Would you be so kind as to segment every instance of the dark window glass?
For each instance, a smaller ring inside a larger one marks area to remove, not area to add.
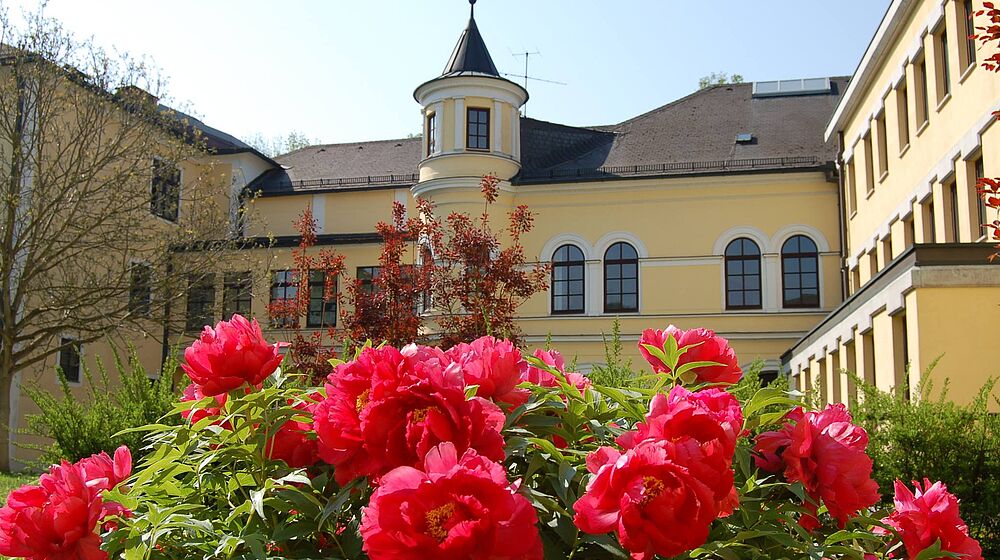
[[[327,274],[323,271],[310,271],[309,286],[309,306],[307,320],[307,327],[315,328],[332,327],[336,325],[337,306],[336,301],[336,277],[330,277],[331,287],[327,293]],[[329,292],[330,298],[326,297]]]
[[[921,111],[920,116],[921,122],[927,122],[929,118],[929,103],[928,86],[927,82],[928,78],[926,64],[926,60],[921,60],[918,65],[918,72],[917,79],[919,82],[920,94],[919,99]]]
[[[248,318],[252,315],[252,277],[250,272],[231,272],[225,274],[224,278],[223,303],[223,319],[228,320],[236,313]]]
[[[614,244],[606,251],[604,261],[604,313],[623,312],[638,312],[638,254],[629,243],[619,242]]]
[[[357,278],[360,282],[360,288],[363,293],[374,293],[378,290],[378,286],[374,283],[374,279],[380,275],[381,271],[381,266],[371,266],[367,267],[357,267]]]
[[[942,90],[942,96],[950,93],[950,64],[948,46],[947,31],[942,29],[939,45],[941,49],[941,53],[940,58],[942,67],[941,68],[941,78],[942,82],[941,86]]]
[[[130,268],[129,311],[141,316],[148,316],[150,312],[151,300],[151,269],[149,265],[142,263],[133,263]]]
[[[436,114],[433,113],[427,116],[427,132],[426,147],[428,156],[432,155],[436,149],[436,133],[437,123]]]
[[[951,213],[951,226],[952,242],[959,242],[960,238],[959,217],[959,207],[957,183],[953,181],[948,187],[949,198]]]
[[[490,119],[489,110],[485,109],[469,108],[467,111],[467,149],[474,149],[489,150],[489,124]]]
[[[985,177],[984,161],[982,157],[979,157],[974,164],[975,181],[973,185],[973,192],[977,198],[977,208],[979,224],[981,226],[987,222],[987,208],[983,196],[976,190],[979,180]],[[983,227],[977,228],[977,239],[983,235]]]
[[[73,383],[79,383],[81,379],[81,364],[80,359],[82,347],[80,342],[73,339],[65,338],[60,338],[59,366],[67,380]]]
[[[159,159],[153,159],[153,174],[151,182],[151,199],[150,210],[154,215],[172,222],[177,222],[179,213],[181,173],[179,167]]]
[[[729,243],[725,251],[726,283],[726,309],[762,309],[761,271],[761,255],[758,245],[751,240],[746,238],[740,238]]]
[[[787,308],[813,308],[819,306],[818,252],[815,244],[809,237],[798,235],[787,240],[782,247],[783,295],[783,306]]]
[[[215,285],[213,273],[204,275],[190,275],[188,281],[186,327],[187,331],[200,331],[204,326],[214,324]]]
[[[573,245],[563,245],[557,249],[553,256],[551,284],[552,310],[554,314],[584,313],[585,283],[584,275],[585,265],[584,255],[581,250]]]
[[[964,10],[965,24],[963,28],[966,32],[966,61],[967,66],[973,66],[976,62],[976,40],[970,37],[975,33],[973,18],[973,13],[972,0],[964,0]]]
[[[293,300],[297,297],[298,286],[295,277],[294,272],[290,270],[279,270],[272,273],[272,281],[271,286],[270,301],[272,305],[281,302],[289,302]],[[274,328],[290,328],[297,324],[297,318],[293,317],[280,316],[271,318],[271,326]]]

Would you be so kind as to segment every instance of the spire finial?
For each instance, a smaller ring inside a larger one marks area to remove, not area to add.
[[[477,0],[469,0],[470,6],[470,18],[474,18],[474,8],[476,1]]]

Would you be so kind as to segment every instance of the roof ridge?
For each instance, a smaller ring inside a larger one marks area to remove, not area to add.
[[[390,139],[371,140],[367,140],[347,142],[340,142],[317,144],[312,144],[281,154],[282,157],[313,148],[321,148],[337,146],[342,146],[366,144],[412,141],[422,140],[422,136],[414,136],[414,137]]]

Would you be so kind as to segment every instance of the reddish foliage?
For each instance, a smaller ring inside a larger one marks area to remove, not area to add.
[[[520,331],[515,321],[517,308],[533,295],[548,288],[548,266],[540,264],[529,264],[520,238],[533,228],[533,216],[525,205],[519,206],[508,215],[509,225],[500,233],[491,229],[489,208],[498,198],[499,180],[491,174],[483,177],[481,184],[485,207],[478,220],[461,213],[451,213],[443,224],[434,216],[429,202],[423,204],[425,235],[435,258],[431,288],[434,311],[438,313],[441,346],[448,347],[488,335],[501,336],[518,343]],[[501,242],[503,232],[508,238]]]
[[[300,235],[300,245],[291,251],[294,265],[292,275],[296,288],[294,297],[274,300],[268,305],[268,314],[274,324],[283,326],[293,331],[289,347],[289,359],[294,370],[306,375],[312,382],[319,382],[330,369],[329,360],[337,357],[335,350],[324,345],[322,331],[316,331],[304,336],[301,330],[300,318],[308,313],[311,287],[309,281],[311,272],[324,272],[324,288],[323,301],[328,302],[337,300],[337,278],[344,272],[344,257],[331,249],[321,249],[315,255],[309,251],[317,244],[316,223],[310,208],[306,208],[294,224]],[[334,337],[333,325],[325,326],[330,338]]]

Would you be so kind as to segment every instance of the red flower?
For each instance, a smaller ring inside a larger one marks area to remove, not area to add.
[[[790,412],[786,423],[781,430],[764,433],[758,436],[756,450],[758,454],[756,461],[759,468],[770,471],[784,470],[784,478],[790,482],[802,482],[806,491],[815,503],[806,503],[814,512],[820,499],[841,527],[860,510],[874,505],[879,499],[877,484],[871,479],[872,462],[866,453],[868,437],[864,429],[854,424],[844,404],[829,405],[824,411],[804,413],[799,407]],[[812,529],[820,525],[815,516],[804,516],[799,522],[804,528]]]
[[[218,406],[208,406],[204,408],[193,408],[180,412],[182,418],[189,420],[192,425],[207,417],[216,417],[220,415],[227,400],[227,394],[224,393],[213,397]],[[193,383],[187,386],[183,391],[180,402],[199,401],[207,397],[202,391],[200,386]],[[232,428],[227,421],[223,426],[228,429]]]
[[[639,342],[639,352],[657,373],[669,373],[671,369],[657,357],[652,355],[644,345],[649,345],[663,350],[667,337],[673,337],[677,342],[679,348],[689,347],[679,358],[678,367],[691,362],[713,362],[720,365],[698,367],[693,370],[696,383],[723,383],[736,384],[742,376],[742,371],[737,361],[736,355],[726,339],[718,336],[711,330],[700,328],[683,331],[671,325],[664,330],[644,329]]]
[[[651,408],[645,422],[638,423],[635,430],[622,434],[616,442],[625,449],[630,449],[647,439],[677,441],[692,438],[700,444],[705,459],[689,467],[712,487],[722,515],[729,515],[738,503],[738,497],[734,485],[734,474],[731,467],[738,437],[742,433],[743,419],[742,410],[737,399],[725,391],[713,388],[692,392],[681,386],[675,386],[668,395],[658,394],[651,400]]]
[[[446,354],[449,359],[460,366],[466,383],[470,385],[478,385],[477,396],[505,403],[522,403],[527,400],[528,391],[515,387],[524,380],[529,366],[512,342],[505,340],[498,340],[491,336],[484,336],[469,344],[461,343],[448,350]]]
[[[901,481],[895,481],[895,510],[883,522],[892,527],[898,532],[909,558],[915,558],[924,550],[940,540],[941,551],[956,553],[969,560],[983,560],[982,551],[979,543],[968,535],[968,528],[959,515],[959,504],[955,496],[949,492],[944,484],[939,481],[932,484],[925,478],[923,486],[914,480],[915,494]],[[887,531],[877,528],[876,532],[888,535]]]
[[[427,558],[488,560],[542,559],[543,553],[536,513],[528,500],[516,492],[516,488],[508,483],[503,466],[471,450],[466,450],[460,459],[454,444],[445,441],[427,452],[422,470],[404,466],[395,469],[384,476],[364,512],[360,530],[366,551],[372,560],[389,559],[423,559]]]
[[[0,510],[0,555],[43,560],[104,560],[108,555],[100,549],[101,539],[95,531],[99,521],[110,515],[129,515],[128,510],[113,502],[105,503],[102,498],[103,491],[115,487],[131,474],[131,454],[123,445],[116,452],[113,460],[104,452],[73,464],[64,462],[41,476],[38,485],[26,485],[14,491],[8,496],[6,505]]]
[[[329,377],[327,396],[314,410],[314,426],[317,433],[320,458],[335,466],[336,480],[342,484],[361,476],[378,477],[399,466],[421,467],[424,454],[441,442],[452,442],[461,453],[471,448],[494,460],[502,460],[504,441],[500,434],[505,418],[498,406],[482,398],[466,399],[466,385],[459,366],[454,364],[443,367],[439,361],[410,359],[390,345],[377,349],[365,349],[357,360],[338,366]]]
[[[698,441],[686,439],[675,442],[662,440],[645,440],[623,454],[607,446],[587,457],[588,468],[596,474],[574,506],[576,513],[573,521],[582,532],[597,534],[615,531],[623,547],[630,551],[634,559],[651,559],[657,554],[669,557],[688,551],[705,543],[710,525],[719,513],[717,501],[711,488],[712,481],[703,480],[689,467],[698,463],[703,457]]]
[[[256,386],[274,372],[282,360],[278,344],[268,345],[256,320],[250,321],[239,315],[234,315],[230,321],[221,321],[213,328],[206,326],[198,340],[185,350],[185,362],[182,367],[193,382],[199,386],[203,395],[212,396],[226,393],[245,384]]]
[[[558,351],[552,350],[548,351],[541,349],[537,349],[533,355],[544,363],[554,368],[565,376],[565,380],[559,379],[550,372],[533,366],[529,366],[526,377],[527,381],[543,387],[558,387],[558,381],[565,381],[574,386],[581,391],[591,386],[591,381],[585,376],[579,373],[565,371],[565,364],[564,359]]]
[[[290,468],[308,468],[319,462],[319,458],[316,439],[307,437],[313,432],[312,423],[300,422],[293,419],[289,419],[283,423],[276,433],[269,439],[266,448],[267,456],[271,459],[282,459]],[[318,405],[314,402],[301,402],[296,404],[295,408],[311,415],[313,410]],[[318,394],[309,397],[317,401],[322,397]]]

